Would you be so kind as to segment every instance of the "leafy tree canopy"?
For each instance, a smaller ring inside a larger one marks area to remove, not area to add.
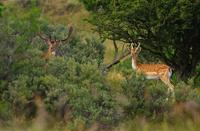
[[[91,11],[92,16],[90,20],[91,23],[96,26],[96,30],[100,33],[101,37],[113,40],[118,40],[127,43],[137,42],[141,42],[143,49],[148,50],[156,56],[174,68],[176,72],[178,72],[181,77],[184,78],[190,77],[196,74],[196,68],[200,60],[200,29],[200,1],[184,0],[128,0],[101,0],[103,1],[95,0],[81,0],[89,11]]]

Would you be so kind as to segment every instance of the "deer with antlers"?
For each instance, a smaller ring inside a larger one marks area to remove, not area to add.
[[[47,51],[44,55],[43,57],[46,61],[47,60],[52,56],[58,55],[56,53],[56,51],[57,47],[62,43],[69,40],[70,37],[73,31],[73,29],[70,25],[69,29],[68,36],[65,38],[61,40],[52,39],[52,38],[51,36],[47,37],[46,37],[40,33],[38,34],[41,39],[45,41],[45,42],[48,46],[48,50]]]
[[[143,64],[137,63],[137,59],[138,55],[141,50],[140,43],[136,46],[135,47],[133,43],[131,46],[131,50],[132,62],[132,67],[134,71],[135,69],[136,73],[143,73],[146,78],[149,79],[160,79],[164,84],[168,86],[168,92],[172,93],[173,98],[174,96],[174,87],[170,82],[170,78],[172,74],[172,70],[171,69],[168,65],[162,64]]]

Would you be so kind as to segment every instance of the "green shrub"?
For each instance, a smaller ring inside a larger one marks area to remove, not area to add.
[[[88,63],[80,64],[73,59],[68,59],[65,63],[67,64],[61,64],[64,66],[63,69],[66,69],[64,72],[57,74],[57,71],[54,72],[57,77],[57,78],[62,79],[64,83],[63,87],[67,95],[67,99],[66,100],[73,111],[73,115],[77,118],[81,117],[86,121],[90,120],[109,121],[111,122],[112,118],[114,115],[114,107],[115,103],[112,97],[110,88],[106,81],[100,73],[97,64]],[[54,68],[57,66],[53,63],[58,63],[56,62],[52,62],[50,63],[54,65],[49,67],[49,70],[58,69]],[[62,69],[60,66],[59,69],[61,68]]]
[[[0,2],[0,16],[2,16],[2,12],[4,8],[3,4]]]
[[[134,73],[129,77],[131,78],[126,78],[123,85],[122,84],[124,91],[124,95],[126,95],[129,101],[129,105],[125,107],[126,116],[130,117],[134,117],[138,115],[140,115],[148,117],[159,117],[164,115],[165,111],[167,111],[169,107],[169,101],[167,100],[168,96],[166,92],[167,89],[166,88],[163,84],[157,84],[155,87],[155,84],[152,84],[146,80],[144,76],[139,76]]]
[[[65,97],[65,102],[70,108],[74,119],[80,117],[86,121],[94,121],[96,120],[104,123],[113,121],[114,114],[115,110],[115,102],[112,97],[110,87],[106,81],[100,73],[98,66],[90,63],[80,64],[73,59],[68,59],[67,61],[63,57],[59,57],[53,59],[49,62],[47,72],[34,75],[32,73],[19,75],[18,77],[9,84],[9,101],[16,107],[19,112],[16,113],[30,113],[24,111],[28,103],[34,96],[38,91],[42,92],[44,100],[47,109],[51,114],[57,110],[57,106],[59,99],[64,93]],[[33,109],[27,110],[28,111],[35,110]],[[32,68],[32,70],[38,70],[33,68]]]
[[[177,85],[175,89],[175,91],[176,101],[179,102],[193,101],[198,103],[199,105],[200,103],[200,92],[197,90],[199,89],[193,88],[191,82],[189,85],[182,81],[178,83],[177,84]]]
[[[0,104],[0,121],[6,121],[10,119],[11,117],[10,110],[11,112],[10,107],[10,103],[6,101],[2,101],[1,99]]]
[[[84,40],[80,40],[82,39],[75,37],[77,38],[72,39],[69,44],[63,44],[60,48],[59,50],[62,52],[63,52],[63,56],[66,57],[70,58],[74,58],[75,60],[76,61],[80,63],[86,63],[90,62],[97,63],[98,66],[100,66],[103,62],[104,57],[105,49],[102,43],[99,41],[93,38],[87,38]]]
[[[43,30],[43,33],[50,34],[54,37],[60,39],[64,38],[67,33],[67,28],[62,25],[51,25],[46,22],[40,21],[38,17],[34,17],[30,21],[29,17],[31,17],[35,11],[29,10],[25,16],[16,18],[10,14],[9,17],[3,17],[4,19],[0,20],[1,28],[0,34],[1,34],[0,44],[2,45],[0,48],[0,75],[1,79],[0,90],[0,95],[3,101],[7,101],[11,107],[11,115],[30,118],[35,117],[36,113],[36,106],[34,103],[34,97],[40,95],[45,105],[45,109],[53,116],[60,114],[64,120],[64,114],[68,112],[73,116],[68,120],[73,120],[79,118],[87,122],[97,121],[105,124],[114,122],[115,106],[115,102],[113,99],[110,87],[107,81],[102,75],[99,68],[102,62],[103,62],[104,50],[102,43],[95,39],[91,39],[81,40],[76,34],[70,39],[69,43],[65,43],[60,46],[58,50],[62,53],[55,57],[52,57],[49,61],[45,61],[42,56],[47,47],[37,36],[39,29]],[[5,113],[2,107],[2,114]],[[17,32],[20,34],[13,35]],[[8,21],[12,18],[12,22]]]

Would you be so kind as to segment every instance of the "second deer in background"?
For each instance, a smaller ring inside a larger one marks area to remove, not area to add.
[[[52,56],[55,56],[56,54],[56,50],[60,44],[66,41],[68,41],[73,31],[73,27],[70,26],[69,28],[68,35],[66,38],[60,40],[54,39],[53,40],[51,36],[46,37],[40,33],[38,34],[41,39],[45,41],[45,42],[48,46],[48,51],[46,53],[45,52],[43,57],[46,61],[47,60]]]

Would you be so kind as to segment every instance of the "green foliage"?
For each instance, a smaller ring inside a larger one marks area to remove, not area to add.
[[[75,110],[74,114],[76,115],[74,116],[81,116],[86,118],[89,120],[97,120],[105,122],[112,121],[112,119],[114,111],[114,101],[112,100],[110,87],[105,83],[105,79],[101,76],[99,71],[98,70],[96,65],[88,64],[85,64],[76,66],[72,67],[77,69],[75,71],[73,74],[77,74],[77,75],[74,80],[69,80],[74,82],[76,83],[71,83],[67,85],[69,94],[69,98],[72,98],[69,102]]]
[[[197,74],[194,79],[194,84],[196,87],[200,87],[200,65],[198,65],[197,70]]]
[[[111,96],[110,88],[108,84],[106,84],[106,80],[102,77],[99,70],[97,66],[89,63],[80,64],[72,58],[67,60],[62,57],[58,57],[53,59],[48,63],[46,72],[41,72],[44,67],[39,65],[37,65],[41,68],[34,67],[28,69],[37,70],[38,72],[33,74],[32,72],[27,73],[25,72],[20,72],[21,75],[16,78],[16,80],[12,81],[9,85],[9,99],[14,105],[17,103],[20,110],[24,109],[30,99],[33,98],[36,92],[42,92],[47,108],[51,112],[55,112],[57,109],[56,105],[58,101],[59,97],[65,96],[65,100],[70,108],[74,119],[80,117],[87,121],[92,121],[97,120],[101,122],[111,122],[115,110],[114,107],[115,103]]]
[[[98,63],[98,67],[99,66],[103,63],[105,49],[103,43],[102,43],[94,38],[87,38],[83,40],[77,35],[76,36],[76,32],[74,31],[69,41],[66,41],[61,44],[56,51],[56,54],[59,56],[63,56],[66,58],[74,58],[76,62],[83,63],[91,62]],[[68,33],[68,27],[65,26],[60,24],[57,25],[47,24],[42,27],[41,28],[46,36],[50,36],[54,39],[60,40],[66,38],[66,37]]]
[[[62,48],[61,51],[64,52],[64,56],[67,57],[73,58],[80,63],[86,63],[88,62],[97,63],[98,67],[99,66],[103,63],[104,58],[104,54],[105,50],[103,44],[95,39],[94,38],[90,39],[86,38],[85,41],[81,41],[80,39],[75,39],[70,42],[69,45],[67,45],[60,48]]]
[[[175,89],[176,93],[175,92],[176,96],[176,101],[179,102],[193,101],[199,104],[200,102],[200,94],[198,90],[199,89],[193,89],[192,85],[191,84],[189,85],[183,82],[179,82],[176,87],[176,91]]]
[[[15,0],[17,1],[13,1],[17,4],[15,5],[19,5],[24,8],[31,8],[36,6],[39,5],[39,0]]]
[[[49,61],[46,61],[42,58],[43,50],[45,50],[46,45],[37,37],[37,33],[41,30],[47,35],[51,35],[57,39],[63,39],[68,32],[66,27],[62,25],[51,25],[39,18],[38,10],[35,7],[31,9],[28,9],[26,14],[23,14],[23,16],[15,17],[15,13],[11,15],[9,11],[5,12],[10,16],[6,16],[0,21],[1,27],[0,33],[2,38],[0,41],[1,46],[0,49],[1,65],[0,72],[1,80],[0,95],[3,100],[8,102],[11,106],[10,112],[11,112],[17,116],[22,116],[33,117],[35,113],[34,97],[38,94],[40,94],[46,106],[47,111],[53,115],[56,111],[57,114],[62,114],[58,108],[62,108],[69,107],[69,110],[63,110],[71,113],[73,117],[71,119],[75,119],[80,118],[87,122],[98,121],[105,124],[114,122],[115,102],[111,93],[110,86],[107,81],[100,72],[99,66],[103,62],[104,48],[101,42],[94,39],[86,39],[85,41],[81,41],[79,37],[72,36],[71,40],[59,47],[58,52],[61,51],[59,55],[50,59]],[[64,99],[64,102],[60,102],[59,99]],[[2,107],[2,112],[5,111]]]
[[[125,95],[129,103],[123,109],[119,100],[123,97],[118,97],[112,89],[114,85],[101,74],[100,68],[103,61],[105,49],[102,43],[94,38],[81,39],[74,31],[68,42],[61,44],[57,50],[57,56],[53,56],[46,62],[42,57],[48,46],[37,36],[37,32],[41,32],[48,36],[50,35],[56,39],[64,39],[68,33],[68,27],[61,24],[51,24],[40,17],[40,10],[35,5],[36,0],[31,0],[32,4],[26,6],[27,8],[21,8],[13,6],[7,6],[0,20],[0,110],[0,125],[9,121],[14,117],[17,119],[17,122],[22,121],[24,117],[30,119],[37,120],[36,114],[37,108],[34,102],[34,97],[40,95],[44,104],[48,115],[53,117],[56,122],[60,116],[65,121],[64,126],[57,128],[63,130],[66,126],[73,130],[85,130],[95,123],[104,130],[106,126],[111,130],[112,126],[124,118],[137,119],[136,115],[156,120],[160,118],[166,119],[173,108],[180,103],[191,101],[198,107],[200,100],[200,94],[198,88],[193,88],[191,83],[186,84],[181,82],[177,79],[175,91],[176,101],[172,106],[171,99],[167,100],[168,95],[166,86],[162,83],[158,81],[147,81],[143,76],[139,76],[132,72],[130,59],[121,64],[116,68],[122,73],[123,77],[119,78],[124,82],[120,85],[123,89],[123,92],[118,91],[119,95]],[[87,8],[101,13],[105,15],[103,11],[110,12],[114,5],[116,11],[127,7],[134,6],[133,10],[138,13],[142,9],[147,6],[147,1],[136,2],[130,6],[131,1],[126,1],[128,5],[124,5],[125,1],[99,1],[95,7],[92,5],[97,3],[95,1],[83,1],[90,4]],[[142,59],[148,58],[152,59],[148,51],[142,54]],[[188,17],[187,11],[183,16],[183,18]],[[123,2],[121,8],[119,8],[119,2]],[[109,36],[110,31],[103,35]],[[118,15],[114,11],[111,15]],[[166,2],[166,6],[171,2],[161,1]],[[42,123],[39,119],[40,125]],[[145,18],[149,18],[147,15]],[[189,28],[187,26],[183,28]],[[197,110],[197,114],[200,112]],[[124,28],[128,29],[129,27]]]
[[[198,89],[192,87],[192,83],[187,84],[182,81],[178,82],[175,88],[175,98],[176,102],[172,103],[168,93],[167,92],[167,86],[160,82],[147,81],[143,76],[139,76],[135,74],[131,74],[131,76],[128,74],[122,85],[124,91],[124,95],[128,98],[129,104],[125,106],[124,110],[125,112],[125,117],[131,118],[144,117],[148,120],[150,119],[159,120],[167,119],[170,121],[179,120],[180,118],[181,117],[186,118],[191,117],[191,116],[187,114],[191,114],[195,112],[199,112],[200,94]],[[175,115],[180,114],[177,116]]]
[[[137,75],[133,73],[130,77],[125,80],[123,86],[122,84],[124,91],[124,95],[126,95],[129,101],[129,105],[125,107],[126,116],[129,117],[134,117],[139,115],[149,117],[156,118],[163,117],[164,113],[169,109],[169,104],[171,103],[167,100],[168,96],[166,92],[166,88],[162,85],[156,85],[158,86],[153,85],[150,83],[148,83],[144,77],[145,76],[137,76]]]
[[[196,1],[181,0],[177,1],[171,0],[167,1],[163,0],[157,1],[159,0],[144,1],[146,0],[121,0],[119,1],[115,0],[109,1],[105,0],[101,1],[97,0],[87,1],[82,0],[88,10],[92,11],[92,15],[90,21],[94,25],[95,25],[98,32],[100,33],[101,37],[118,40],[127,43],[141,42],[143,49],[149,51],[166,63],[173,67],[179,74],[182,78],[186,78],[195,75],[197,66],[199,62],[199,53],[200,47],[198,43],[200,42],[198,38],[200,34],[198,30],[200,25],[200,15],[199,17],[200,8],[199,10],[200,2]]]
[[[56,79],[49,80],[49,78],[45,78],[46,84],[43,84],[48,88],[44,90],[52,90],[51,95],[53,95],[55,99],[51,99],[47,102],[52,102],[55,100],[56,103],[57,99],[62,93],[64,91],[67,97],[66,96],[66,101],[68,105],[72,110],[72,115],[73,113],[74,118],[81,118],[87,121],[92,121],[96,120],[102,122],[111,122],[115,110],[114,107],[115,103],[112,97],[110,87],[107,83],[106,81],[100,73],[97,64],[91,63],[90,62],[81,64],[80,63],[75,61],[75,59],[71,58],[67,59],[67,60],[62,57],[58,57],[54,59],[53,59],[49,62],[48,67],[47,74],[50,74],[55,77],[56,75]],[[52,84],[52,81],[58,81],[56,80],[61,80],[56,84],[55,85],[57,86],[51,86],[50,88],[50,82]],[[52,97],[50,96],[48,95],[48,97]]]
[[[11,118],[11,115],[9,111],[11,110],[9,110],[10,106],[9,102],[4,101],[0,101],[0,116],[1,120],[7,121],[7,120]]]
[[[96,0],[81,0],[79,1],[83,2],[87,10],[97,11],[100,7],[101,8],[102,5],[105,5],[103,7],[107,6],[112,2],[109,0],[102,0],[104,1]]]
[[[3,4],[1,2],[0,5],[0,16],[2,16],[2,12],[4,8]]]

